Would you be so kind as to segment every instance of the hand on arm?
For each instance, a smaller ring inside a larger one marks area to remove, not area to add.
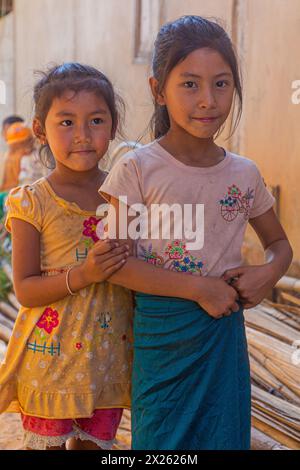
[[[236,289],[245,308],[250,308],[255,306],[262,301],[287,270],[291,262],[293,253],[286,235],[273,210],[272,208],[265,213],[249,221],[259,237],[264,248],[265,252],[266,263],[259,266],[243,266],[234,268],[226,271],[223,275],[223,279],[227,282],[232,278],[232,286]]]
[[[40,234],[31,224],[16,218],[11,218],[12,234],[12,260],[14,284],[16,296],[21,304],[26,307],[35,307],[45,305],[59,300],[69,295],[66,283],[66,273],[48,276],[41,276],[40,259]],[[69,272],[69,284],[72,291],[75,292],[95,282],[101,282],[105,280],[125,263],[128,255],[128,249],[124,246],[116,246],[116,243],[112,241],[98,241],[89,252],[85,262],[78,266],[76,266]]]
[[[109,278],[109,282],[111,282],[136,291],[154,295],[177,297],[195,301],[213,317],[218,318],[224,314],[228,314],[230,310],[235,311],[239,309],[236,300],[238,296],[237,292],[222,279],[197,276],[166,270],[147,263],[132,256],[130,256],[126,264]],[[117,227],[115,232],[118,236],[119,204],[118,199],[111,197],[110,202],[115,209]],[[130,248],[130,254],[134,255],[134,242],[129,236],[124,240],[118,240],[122,244],[126,243]],[[133,218],[127,215],[128,226]],[[121,214],[125,214],[124,209]]]

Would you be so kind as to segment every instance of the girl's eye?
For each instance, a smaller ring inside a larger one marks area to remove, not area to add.
[[[69,127],[72,123],[72,121],[70,120],[65,120],[61,122],[61,125],[65,127]]]
[[[227,86],[228,84],[229,83],[223,80],[218,80],[220,81],[216,82],[217,87],[219,88],[223,88]]]
[[[192,81],[188,81],[184,83],[184,86],[187,88],[196,88],[196,83]]]
[[[103,121],[103,119],[99,118],[93,118],[92,121],[92,123],[98,125],[96,124],[101,124]]]

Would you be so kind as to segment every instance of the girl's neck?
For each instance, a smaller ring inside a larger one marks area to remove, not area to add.
[[[97,167],[85,172],[74,171],[64,166],[57,162],[56,167],[48,178],[51,182],[58,185],[69,186],[75,186],[83,188],[96,184],[103,179],[105,173]]]
[[[106,174],[97,167],[87,172],[79,172],[71,170],[57,163],[57,165],[53,172],[47,177],[47,179],[55,193],[60,197],[69,202],[75,202],[82,210],[89,211],[96,211],[98,206],[106,202],[99,194],[98,190],[104,181]]]
[[[181,132],[169,130],[163,137],[159,139],[159,144],[175,158],[186,165],[204,167],[213,166],[221,162],[224,158],[224,154],[223,149],[216,145],[213,140],[213,137],[205,139],[195,137],[185,131]]]

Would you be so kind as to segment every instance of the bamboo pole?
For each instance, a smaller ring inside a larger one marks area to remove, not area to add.
[[[254,427],[255,428],[261,431],[269,436],[273,439],[279,442],[283,445],[288,447],[289,449],[296,450],[300,450],[300,442],[288,436],[284,433],[274,428],[260,419],[255,416],[252,415],[252,423]]]
[[[15,293],[11,292],[8,295],[8,299],[9,301],[15,309],[19,310],[21,306],[14,294]]]
[[[254,309],[244,311],[244,316],[246,320],[246,325],[256,330],[260,331],[291,345],[297,340],[299,339],[299,332],[294,329],[293,327],[286,325],[280,321],[257,308],[252,308]]]
[[[254,450],[290,450],[288,447],[284,446],[277,441],[273,439],[269,436],[261,431],[253,427],[252,426],[251,433],[251,449]]]
[[[295,296],[285,292],[282,292],[281,295],[281,297],[285,300],[294,304],[298,306],[300,306],[300,300],[297,296],[296,298]]]
[[[295,292],[299,292],[300,294],[300,280],[296,278],[285,276],[283,276],[277,283],[275,287],[276,288],[294,291]]]
[[[11,335],[11,330],[5,326],[0,324],[0,339],[4,341],[6,343],[8,343]]]
[[[18,312],[15,308],[3,301],[1,301],[0,304],[0,311],[5,315],[14,321],[16,320]]]
[[[14,322],[10,319],[4,315],[0,312],[0,324],[5,326],[10,329],[13,330]]]
[[[255,350],[255,348],[250,348],[250,355],[251,377],[255,380],[270,393],[279,395],[283,397],[287,400],[299,406],[300,406],[300,396],[295,393],[289,388],[290,383],[291,382],[287,381],[288,385],[283,384],[278,378],[270,372],[266,366],[266,362],[260,357],[262,356],[259,351]]]

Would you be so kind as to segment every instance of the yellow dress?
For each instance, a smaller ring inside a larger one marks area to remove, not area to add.
[[[77,292],[76,296],[67,296],[59,301],[35,308],[21,307],[14,327],[5,358],[0,368],[0,412],[20,412],[37,417],[62,419],[88,417],[98,408],[130,408],[130,388],[132,353],[132,294],[130,290],[105,282],[91,285]],[[87,255],[89,248],[97,241],[99,233],[103,230],[102,222],[94,212],[81,210],[76,203],[70,203],[56,195],[46,178],[42,178],[33,184],[19,187],[12,190],[7,200],[8,213],[6,223],[7,230],[11,228],[10,219],[14,217],[30,223],[40,232],[41,254],[41,270],[43,275],[55,275],[83,262]]]

